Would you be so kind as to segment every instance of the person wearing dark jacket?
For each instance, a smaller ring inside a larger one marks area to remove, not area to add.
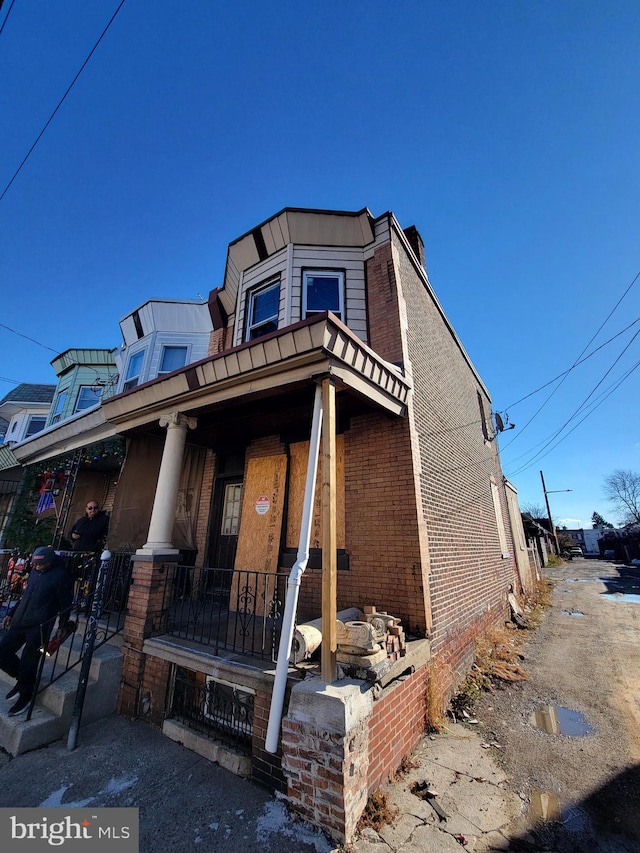
[[[96,552],[100,550],[106,538],[109,522],[107,514],[100,508],[96,500],[88,500],[86,507],[86,514],[75,522],[69,533],[69,537],[72,541],[72,551],[87,551]]]
[[[42,546],[35,549],[31,558],[31,570],[23,596],[15,610],[3,620],[2,627],[7,632],[0,640],[0,668],[16,679],[16,685],[7,693],[6,698],[10,699],[17,695],[18,699],[8,712],[8,716],[16,716],[28,708],[34,692],[41,647],[45,649],[58,616],[58,633],[62,635],[69,619],[72,603],[72,578],[62,560],[51,547]],[[22,655],[18,657],[17,652],[23,645]]]

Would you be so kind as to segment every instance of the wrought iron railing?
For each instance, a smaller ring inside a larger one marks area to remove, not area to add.
[[[211,738],[231,746],[236,750],[250,755],[253,728],[254,696],[252,692],[179,667],[175,667],[171,696],[167,716],[177,720]]]
[[[99,560],[93,553],[60,552],[65,559],[69,570],[74,579],[74,598],[69,620],[74,629],[63,644],[58,645],[54,642],[43,643],[41,664],[34,694],[34,698],[70,670],[79,666],[85,648],[90,625],[89,616],[92,607],[96,575]],[[131,554],[115,552],[111,557],[105,576],[101,616],[97,625],[94,649],[109,641],[123,630],[126,614],[126,604],[131,578]]]
[[[255,658],[276,661],[286,594],[287,575],[249,571],[180,566],[174,575],[168,575],[164,595],[164,608],[168,615],[166,633],[211,647],[214,654],[229,651]]]

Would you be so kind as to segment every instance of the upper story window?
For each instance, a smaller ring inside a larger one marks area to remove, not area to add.
[[[249,296],[245,340],[249,341],[277,330],[278,324],[280,281],[277,280],[250,292]]]
[[[26,432],[24,438],[26,439],[32,436],[41,431],[45,427],[46,423],[46,416],[30,416]]]
[[[139,384],[141,375],[145,351],[141,350],[130,356],[130,357],[125,377],[125,381],[123,385],[123,391],[129,390]]]
[[[345,276],[343,271],[319,270],[305,270],[303,274],[303,306],[302,315],[303,319],[328,310],[335,314],[339,319],[344,320],[344,280]]]
[[[187,362],[188,346],[164,346],[163,348],[158,376],[166,374],[185,366]]]
[[[103,388],[99,386],[81,386],[79,390],[78,396],[75,409],[75,413],[91,407],[99,403],[103,392]]]
[[[58,395],[51,419],[52,424],[60,421],[65,405],[68,393],[67,390],[61,390]]]

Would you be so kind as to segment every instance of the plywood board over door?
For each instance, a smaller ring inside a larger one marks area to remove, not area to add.
[[[286,547],[298,549],[309,452],[309,441],[290,444],[290,456],[289,491],[286,536]],[[337,548],[345,549],[345,494],[344,463],[344,436],[339,434],[336,438],[336,526]],[[314,499],[310,548],[322,548],[322,505],[321,494],[322,472],[319,465]]]
[[[273,595],[275,578],[271,581],[262,574],[277,574],[287,467],[287,457],[283,455],[249,458],[246,468],[240,528],[235,563],[235,569],[229,605],[231,611],[246,607],[247,585],[251,588],[251,600],[255,594],[255,615],[262,616],[267,612]],[[254,576],[239,575],[239,570],[262,573]]]

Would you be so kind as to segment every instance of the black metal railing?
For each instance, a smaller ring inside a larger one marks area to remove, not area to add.
[[[166,633],[211,647],[214,654],[229,651],[255,658],[276,661],[285,602],[287,575],[251,571],[179,566],[174,575],[168,574],[164,595],[164,608],[168,615]]]
[[[176,666],[175,670],[170,703],[167,716],[180,722],[217,741],[233,746],[234,750],[250,755],[253,728],[254,698],[253,693],[240,687],[225,684],[214,679]]]
[[[89,616],[92,606],[99,558],[90,553],[59,552],[65,559],[68,568],[73,577],[74,593],[73,603],[69,621],[73,629],[66,641],[58,646],[53,640],[43,644],[41,665],[38,672],[38,679],[34,693],[34,698],[70,670],[80,665],[90,625]],[[126,605],[132,570],[131,554],[115,552],[111,557],[105,576],[101,616],[97,625],[94,649],[109,641],[123,630],[126,614]]]

